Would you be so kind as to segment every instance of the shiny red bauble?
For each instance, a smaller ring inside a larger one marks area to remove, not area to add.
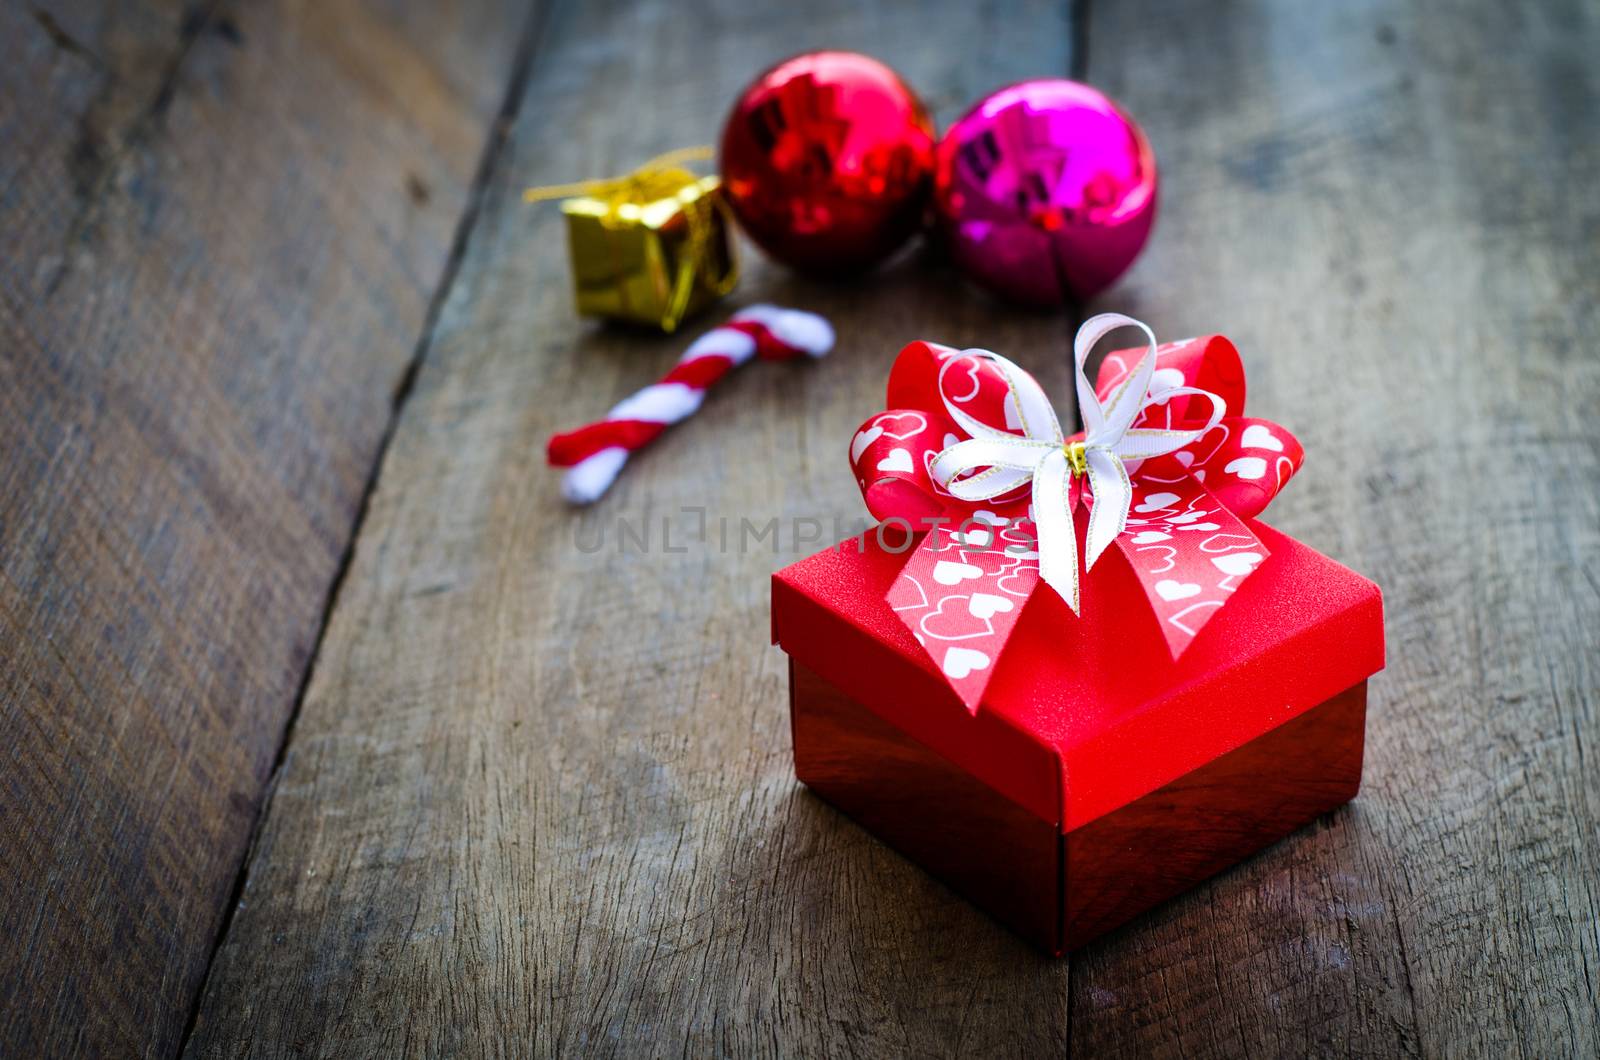
[[[743,229],[772,258],[808,272],[857,272],[874,266],[902,245],[920,226],[931,185],[934,140],[932,123],[924,106],[889,67],[872,58],[851,52],[825,51],[801,54],[768,70],[742,93],[725,125],[719,162],[726,198]]]

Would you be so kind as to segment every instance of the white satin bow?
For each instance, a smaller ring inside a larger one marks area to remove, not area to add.
[[[971,437],[939,451],[929,466],[930,476],[953,496],[969,503],[993,499],[1032,481],[1032,513],[1037,529],[1040,575],[1078,614],[1080,605],[1077,545],[1073,522],[1071,480],[1076,474],[1084,475],[1093,498],[1086,541],[1086,571],[1125,529],[1133,496],[1131,476],[1144,459],[1175,452],[1212,430],[1225,413],[1225,402],[1216,394],[1189,385],[1169,388],[1149,394],[1156,359],[1156,340],[1149,326],[1125,315],[1109,313],[1089,318],[1078,331],[1074,343],[1078,402],[1085,426],[1083,442],[1067,443],[1058,419],[1042,389],[1029,374],[999,354],[971,349],[948,359],[940,369],[939,388],[946,411]],[[968,356],[987,360],[1006,380],[1023,435],[986,424],[958,408],[944,390],[945,372]],[[1098,341],[1113,330],[1129,326],[1141,329],[1148,345],[1135,368],[1102,405],[1084,370],[1087,357]],[[1131,428],[1142,410],[1184,394],[1207,397],[1214,407],[1208,424],[1195,430]]]

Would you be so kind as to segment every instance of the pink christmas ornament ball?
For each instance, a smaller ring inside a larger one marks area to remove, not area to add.
[[[1153,151],[1139,126],[1104,94],[1085,84],[1061,79],[1038,79],[1009,86],[984,98],[950,128],[937,147],[935,207],[939,228],[956,263],[966,276],[1006,300],[1051,307],[1087,298],[1110,285],[1130,266],[1148,239],[1157,207],[1157,167]]]

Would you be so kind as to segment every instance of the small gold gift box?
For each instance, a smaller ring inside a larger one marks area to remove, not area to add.
[[[700,177],[667,162],[688,156],[690,152],[677,152],[651,161],[627,177],[550,189],[531,189],[524,198],[533,201],[578,188],[584,193],[561,203],[566,220],[577,311],[584,315],[633,321],[673,332],[681,321],[731,291],[737,280],[737,265],[730,230],[730,221],[717,176]]]

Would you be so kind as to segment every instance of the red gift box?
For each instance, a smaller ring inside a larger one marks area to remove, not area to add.
[[[813,790],[1013,929],[1052,953],[1066,952],[1238,861],[1355,796],[1361,774],[1367,678],[1383,666],[1382,606],[1376,585],[1262,523],[1253,525],[1271,553],[1177,661],[1173,659],[1126,561],[1109,555],[1085,589],[1085,606],[1102,619],[1077,619],[1053,592],[1030,597],[977,714],[967,710],[884,597],[906,560],[868,535],[864,549],[853,539],[773,575],[773,637],[790,658],[792,727],[797,777]]]
[[[789,656],[796,774],[812,789],[1020,933],[1055,954],[1078,946],[1353,798],[1360,784],[1367,678],[1383,666],[1382,599],[1373,583],[1254,519],[1300,466],[1300,445],[1281,425],[1244,416],[1245,376],[1236,349],[1219,335],[1158,346],[1145,325],[1105,314],[1086,323],[1074,345],[1085,431],[1067,438],[1037,381],[1000,355],[912,342],[890,373],[888,410],[868,420],[851,443],[851,461],[868,507],[884,522],[879,530],[778,571],[773,580],[773,638]],[[1093,388],[1084,365],[1099,335],[1133,325],[1146,332],[1148,349],[1110,353]],[[894,523],[932,528],[916,537],[891,531]]]

